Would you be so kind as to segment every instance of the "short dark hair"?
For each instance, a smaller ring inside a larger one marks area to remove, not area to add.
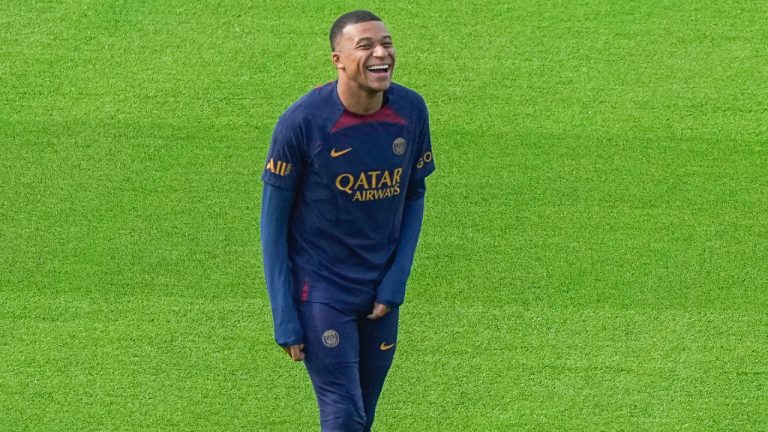
[[[349,12],[339,17],[334,23],[331,28],[329,36],[332,51],[335,51],[335,41],[340,36],[344,29],[349,25],[373,21],[382,21],[380,18],[369,11],[365,10],[354,10],[356,11]]]

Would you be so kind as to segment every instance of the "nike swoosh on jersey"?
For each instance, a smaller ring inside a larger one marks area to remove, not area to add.
[[[384,342],[382,342],[380,346],[380,350],[385,351],[390,349],[394,347],[395,345],[394,343],[390,344],[389,345]]]
[[[352,148],[348,148],[344,150],[338,151],[337,152],[335,148],[331,150],[331,157],[334,158],[338,157],[347,153],[352,150]]]

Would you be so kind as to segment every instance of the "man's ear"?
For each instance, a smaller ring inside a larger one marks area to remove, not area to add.
[[[333,51],[332,56],[332,61],[335,67],[335,68],[339,70],[344,69],[344,65],[343,64],[339,53]]]

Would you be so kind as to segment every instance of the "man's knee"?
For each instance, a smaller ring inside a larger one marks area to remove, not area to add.
[[[338,407],[333,417],[322,419],[322,432],[362,432],[366,427],[366,418],[364,412],[359,407],[351,406],[347,406],[343,407]]]

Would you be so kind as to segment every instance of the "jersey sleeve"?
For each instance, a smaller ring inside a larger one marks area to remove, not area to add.
[[[423,106],[420,125],[420,129],[418,133],[417,151],[409,186],[422,181],[435,170],[435,164],[432,149],[429,122],[429,117],[426,105]]]
[[[407,282],[412,266],[422,224],[424,209],[424,199],[414,199],[406,201],[403,213],[403,220],[399,239],[396,247],[394,260],[391,267],[385,275],[377,289],[376,302],[392,307],[400,306],[404,300]]]
[[[274,130],[265,166],[261,178],[265,184],[288,190],[295,190],[305,165],[305,144],[300,124],[284,115],[278,122]]]
[[[261,222],[261,233],[262,251],[267,291],[272,311],[275,339],[277,343],[283,346],[297,345],[303,342],[303,332],[293,300],[290,277],[290,268],[288,254],[288,224],[290,213],[294,198],[294,192],[277,188],[265,184],[262,197]]]

